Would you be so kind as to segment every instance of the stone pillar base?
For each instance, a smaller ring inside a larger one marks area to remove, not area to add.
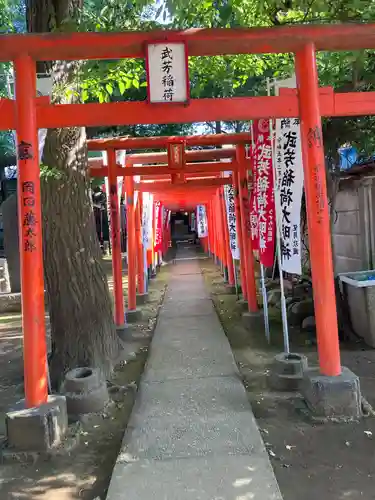
[[[117,324],[116,329],[117,334],[121,340],[126,331],[128,327],[126,324],[122,324],[124,325],[118,325]]]
[[[243,324],[247,329],[259,328],[263,326],[264,324],[263,316],[262,312],[253,313],[247,311],[242,314],[242,318]]]
[[[342,367],[342,373],[338,376],[325,376],[320,373],[318,368],[314,368],[306,370],[301,385],[301,392],[309,409],[310,409],[314,417],[321,419],[346,420],[358,420],[362,415],[361,395],[359,378],[346,367]]]
[[[244,311],[248,311],[248,301],[242,298],[237,301],[237,305]]]
[[[296,353],[280,353],[275,356],[271,369],[271,373],[269,381],[271,388],[280,391],[286,391],[290,392],[300,390],[301,385],[304,374],[308,367],[307,357]]]
[[[225,287],[227,293],[230,294],[234,294],[232,295],[236,294],[236,287],[234,285],[226,284]]]
[[[137,293],[136,296],[136,304],[138,305],[142,305],[147,303],[148,302],[149,294],[147,293]]]
[[[131,323],[135,323],[141,320],[142,318],[142,311],[139,309],[135,309],[133,310],[127,310],[126,313],[127,322],[131,324]]]
[[[51,452],[61,444],[67,432],[68,426],[68,420],[66,400],[64,396],[50,395],[46,403],[38,407],[26,408],[24,400],[19,401],[12,410],[6,413],[6,421],[8,445],[9,451],[14,449],[14,452],[42,452],[46,453]]]

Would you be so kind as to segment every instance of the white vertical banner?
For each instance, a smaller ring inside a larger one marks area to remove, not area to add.
[[[198,238],[203,238],[208,236],[208,226],[207,221],[206,210],[204,205],[198,205],[197,208],[197,230]]]
[[[301,205],[304,181],[301,144],[300,121],[297,119],[280,119],[276,120],[276,172],[275,201],[277,205],[277,212],[279,219],[282,267],[285,272],[302,275],[301,256]]]
[[[226,210],[226,216],[229,234],[229,243],[233,260],[240,260],[240,252],[238,244],[237,233],[236,221],[235,200],[235,196],[234,189],[233,185],[224,185],[224,194]],[[231,173],[226,172],[224,177],[228,177]]]
[[[126,151],[124,150],[119,150],[117,151],[116,152],[116,160],[119,165],[123,168],[125,167],[126,155]],[[122,176],[118,176],[117,179],[117,186],[118,194],[119,206],[121,202],[121,201],[124,179]]]
[[[110,196],[109,181],[108,176],[108,174],[105,178],[105,186],[106,196],[107,214],[109,231],[110,231],[111,225],[111,217]],[[108,166],[108,160],[107,151],[102,151],[102,156],[103,166]]]
[[[142,226],[142,237],[144,248],[148,250],[152,248],[153,230],[152,224],[153,212],[153,196],[149,193],[142,193],[143,199],[143,203]]]

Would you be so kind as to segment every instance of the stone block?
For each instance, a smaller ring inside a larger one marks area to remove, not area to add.
[[[20,263],[19,248],[18,225],[18,208],[17,197],[16,195],[12,195],[3,202],[2,207],[3,226],[4,236],[4,247],[9,273],[10,285],[12,293],[19,293],[21,290]]]
[[[318,368],[306,369],[301,385],[301,392],[306,402],[314,417],[325,419],[346,420],[358,419],[362,416],[360,382],[358,377],[346,367],[342,367],[342,373],[338,376],[333,377],[322,375]]]
[[[291,325],[300,327],[302,323],[305,318],[310,316],[314,316],[314,302],[312,298],[311,299],[307,299],[297,302],[291,304],[288,309],[288,314],[289,320]]]
[[[137,293],[136,296],[136,304],[139,305],[143,305],[147,303],[149,299],[149,294],[147,293]]]
[[[274,306],[280,302],[281,298],[281,290],[279,289],[273,289],[267,292],[267,299],[268,303],[270,306]]]
[[[337,212],[345,212],[359,210],[359,199],[357,190],[339,190],[336,195],[335,200],[335,205],[334,207]]]
[[[308,316],[310,317],[306,317],[302,322],[302,330],[309,332],[315,332],[316,330],[316,324],[315,317],[313,316]]]
[[[0,312],[1,314],[6,313],[14,313],[21,312],[22,308],[21,297],[21,293],[11,293],[9,294],[1,294],[0,297]]]
[[[236,304],[240,307],[239,308],[243,310],[244,311],[248,311],[248,301],[242,298],[243,299],[239,299]]]
[[[127,310],[126,313],[127,322],[131,324],[131,323],[135,323],[142,320],[142,311],[139,309],[135,309],[133,310]]]
[[[336,234],[332,234],[332,242],[334,247],[338,252],[342,256],[360,259],[362,254],[362,246],[363,240],[358,235]]]
[[[3,294],[7,294],[11,293],[11,289],[9,273],[7,261],[5,258],[0,258],[0,292]]]
[[[236,294],[237,290],[236,291],[236,286],[234,285],[226,284],[225,287],[225,291],[229,294],[234,294],[232,295]]]
[[[276,390],[283,391],[298,391],[301,385],[304,373],[307,369],[308,365],[307,357],[296,353],[280,353],[275,356],[274,361],[271,367],[271,372],[269,380],[271,387]]]
[[[246,328],[251,329],[256,329],[262,327],[264,323],[263,316],[262,312],[253,313],[247,311],[242,314],[242,318],[243,324]]]
[[[121,325],[116,326],[116,330],[117,334],[121,340],[124,340],[123,336],[124,337],[126,336],[127,332],[128,325],[125,324]]]
[[[60,445],[66,434],[68,427],[68,421],[66,401],[64,396],[50,395],[46,403],[38,407],[26,408],[24,400],[20,401],[13,409],[6,414],[6,422],[8,445],[9,449],[18,452],[51,452]]]

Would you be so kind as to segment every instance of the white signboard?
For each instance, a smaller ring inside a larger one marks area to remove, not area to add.
[[[229,244],[231,251],[233,260],[240,260],[240,252],[238,244],[236,223],[235,200],[235,195],[233,185],[224,185],[224,194],[226,210],[226,215],[228,227],[229,235]]]
[[[206,212],[205,207],[204,205],[198,205],[197,208],[197,230],[198,238],[203,238],[208,236],[208,229]]]
[[[167,43],[148,44],[147,48],[147,66],[148,92],[149,102],[154,103],[179,103],[187,102],[189,98],[189,85],[186,47],[184,43]]]
[[[299,119],[278,119],[276,122],[276,173],[275,200],[277,208],[277,215],[279,219],[282,267],[285,272],[301,275],[302,271],[301,266],[301,236],[300,232],[301,216],[301,204],[304,182],[301,143]]]

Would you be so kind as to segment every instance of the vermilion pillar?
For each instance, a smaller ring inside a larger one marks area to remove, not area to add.
[[[341,369],[335,293],[328,202],[326,181],[325,162],[319,100],[318,78],[314,45],[309,43],[296,56],[296,72],[298,80],[299,100],[301,123],[301,134],[303,155],[304,177],[311,263],[319,359],[321,374],[329,376],[336,376],[341,373]]]
[[[243,258],[247,280],[248,306],[249,311],[254,313],[258,312],[257,294],[255,278],[253,253],[251,236],[248,231],[247,222],[249,206],[249,198],[246,167],[246,153],[244,145],[237,145],[236,150],[236,155],[239,168],[237,175],[238,175],[239,191],[239,201],[241,217],[241,227],[244,253]]]
[[[119,204],[117,184],[117,174],[116,153],[114,149],[110,149],[107,151],[108,163],[108,177],[109,191],[111,236],[112,256],[113,281],[115,305],[115,320],[116,326],[121,327],[123,326],[125,321],[124,310],[122,271],[121,238]]]
[[[145,294],[145,284],[144,261],[144,257],[142,235],[142,210],[143,206],[142,193],[138,192],[138,198],[136,208],[136,239],[137,261],[137,276],[138,294]]]
[[[127,249],[128,271],[128,310],[132,311],[136,309],[136,284],[137,274],[136,257],[137,253],[136,242],[135,206],[134,199],[134,180],[133,176],[125,176],[126,205],[127,209]]]
[[[238,177],[236,172],[233,173],[233,184],[235,195],[235,202],[236,224],[236,229],[238,244],[240,252],[240,266],[241,282],[242,294],[245,300],[249,299],[248,298],[247,289],[247,279],[245,261],[245,251],[243,241],[243,236],[241,214],[240,210],[239,191]]]
[[[45,322],[43,258],[42,243],[42,224],[39,163],[36,117],[36,73],[35,62],[27,55],[18,58],[15,62],[16,109],[18,178],[17,182],[18,200],[19,240],[21,271],[22,311],[25,395],[26,404],[27,408],[39,406],[47,401],[48,394],[47,371],[47,356]]]

